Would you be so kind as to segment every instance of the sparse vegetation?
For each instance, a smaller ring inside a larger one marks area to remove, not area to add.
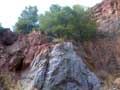
[[[21,15],[18,20],[18,21],[15,26],[15,31],[19,33],[19,32],[28,33],[32,31],[35,27],[35,29],[39,27],[39,30],[41,30],[48,33],[48,35],[51,35],[55,37],[56,38],[72,39],[78,41],[80,41],[89,40],[95,36],[96,32],[96,25],[95,21],[91,19],[89,11],[85,8],[79,5],[74,5],[72,8],[67,6],[63,7],[62,7],[58,5],[53,5],[50,7],[50,11],[46,11],[45,14],[42,14],[38,15],[37,12],[37,7],[32,7],[30,6],[25,8],[21,14]],[[39,15],[39,19],[38,17]]]
[[[53,5],[50,7],[50,11],[48,11],[44,14],[41,14],[39,18],[40,24],[40,30],[42,30],[52,34],[53,35],[58,38],[62,38],[73,39],[77,41],[80,41],[89,40],[95,35],[96,31],[96,24],[94,20],[93,21],[89,15],[89,14],[88,10],[87,10],[81,6],[79,5],[75,5],[71,8],[67,6],[66,7],[62,7],[58,5]]]
[[[4,29],[0,23],[0,32],[1,34],[4,30]]]
[[[19,82],[15,82],[12,78],[12,76],[8,73],[6,73],[0,72],[0,90],[21,90],[20,87],[20,86]]]
[[[16,24],[14,28],[15,28],[15,32],[19,33],[20,32],[25,33],[26,34],[31,32],[33,28],[37,28],[38,26],[38,13],[37,15],[38,10],[36,6],[28,6],[30,7],[25,7],[25,8],[22,12],[20,17],[18,18],[18,22]]]

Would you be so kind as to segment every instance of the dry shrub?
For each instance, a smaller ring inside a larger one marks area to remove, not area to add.
[[[17,81],[13,80],[11,75],[9,74],[11,73],[6,73],[0,72],[0,90],[22,90],[20,89],[20,85],[19,81]]]
[[[96,75],[100,78],[101,81],[102,79],[102,83],[103,87],[102,85],[102,90],[114,90],[114,86],[114,84],[113,84],[115,79],[117,78],[115,74],[111,74],[105,71],[105,70],[101,70],[97,72],[96,71]],[[115,90],[119,90],[120,89],[115,89]]]

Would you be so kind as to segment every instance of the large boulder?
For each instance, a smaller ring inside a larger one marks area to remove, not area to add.
[[[0,39],[4,45],[10,45],[14,43],[17,39],[17,38],[16,34],[9,29],[10,28],[5,28],[5,30],[4,28],[2,32],[0,32]]]
[[[100,81],[94,73],[89,70],[82,60],[82,58],[76,54],[75,49],[74,51],[74,47],[71,42],[66,42],[64,43],[55,45],[53,48],[49,48],[45,50],[36,56],[33,61],[30,67],[30,71],[29,69],[26,73],[24,73],[21,81],[23,90],[100,90]]]

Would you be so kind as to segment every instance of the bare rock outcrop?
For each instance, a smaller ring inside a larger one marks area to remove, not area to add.
[[[23,90],[100,90],[100,81],[95,74],[91,72],[83,62],[81,57],[77,55],[72,44],[73,43],[67,42],[63,42],[65,43],[55,45],[53,48],[49,49],[43,50],[42,54],[36,56],[33,61],[31,65],[29,70],[25,73],[22,80]]]
[[[120,77],[120,36],[115,36],[113,37],[109,37],[96,39],[92,41],[86,42],[85,41],[82,47],[83,50],[82,53],[85,52],[83,56],[83,57],[85,60],[87,65],[91,70],[95,71],[97,75],[102,79],[100,80],[103,80],[105,87],[108,87],[104,89],[101,90],[113,90],[119,86],[119,84],[118,84],[113,87],[114,79],[116,79]],[[120,89],[116,89],[114,90],[118,90]]]
[[[99,25],[98,31],[106,32],[109,33],[107,32],[111,33],[112,31],[112,33],[118,31],[120,28],[120,0],[103,0],[102,3],[98,4],[92,8],[93,14],[94,12],[94,17],[95,17]]]
[[[0,71],[3,70],[3,71],[6,70],[15,71],[15,72],[23,70],[27,68],[31,63],[34,57],[36,57],[42,49],[47,47],[50,45],[47,42],[47,38],[45,34],[43,34],[40,32],[35,32],[35,31],[27,35],[21,34],[19,34],[17,39],[13,44],[5,46],[4,44],[0,43],[1,44],[0,47],[0,69],[1,67]],[[6,38],[4,41],[10,40]],[[11,35],[7,35],[10,36],[14,33],[9,34]],[[0,41],[2,42],[1,39]],[[5,35],[4,36],[5,38]]]

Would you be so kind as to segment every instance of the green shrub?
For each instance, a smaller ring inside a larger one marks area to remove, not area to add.
[[[35,29],[38,28],[38,13],[37,15],[38,11],[38,10],[36,6],[27,6],[29,7],[25,7],[25,8],[22,12],[19,18],[18,19],[17,23],[15,25],[14,30],[16,33],[20,33],[21,32],[27,34],[31,32],[34,27]]]
[[[4,30],[4,29],[1,25],[0,28],[0,35]]]
[[[48,11],[44,14],[41,14],[39,18],[40,26],[40,30],[41,30],[45,31],[49,33],[53,33],[56,37],[61,38],[73,39],[79,41],[89,40],[95,36],[96,32],[96,24],[94,20],[92,20],[89,14],[89,10],[85,10],[85,8],[84,8],[79,5],[74,5],[73,8],[67,7],[61,7],[58,5],[53,5],[50,7],[50,11]]]

